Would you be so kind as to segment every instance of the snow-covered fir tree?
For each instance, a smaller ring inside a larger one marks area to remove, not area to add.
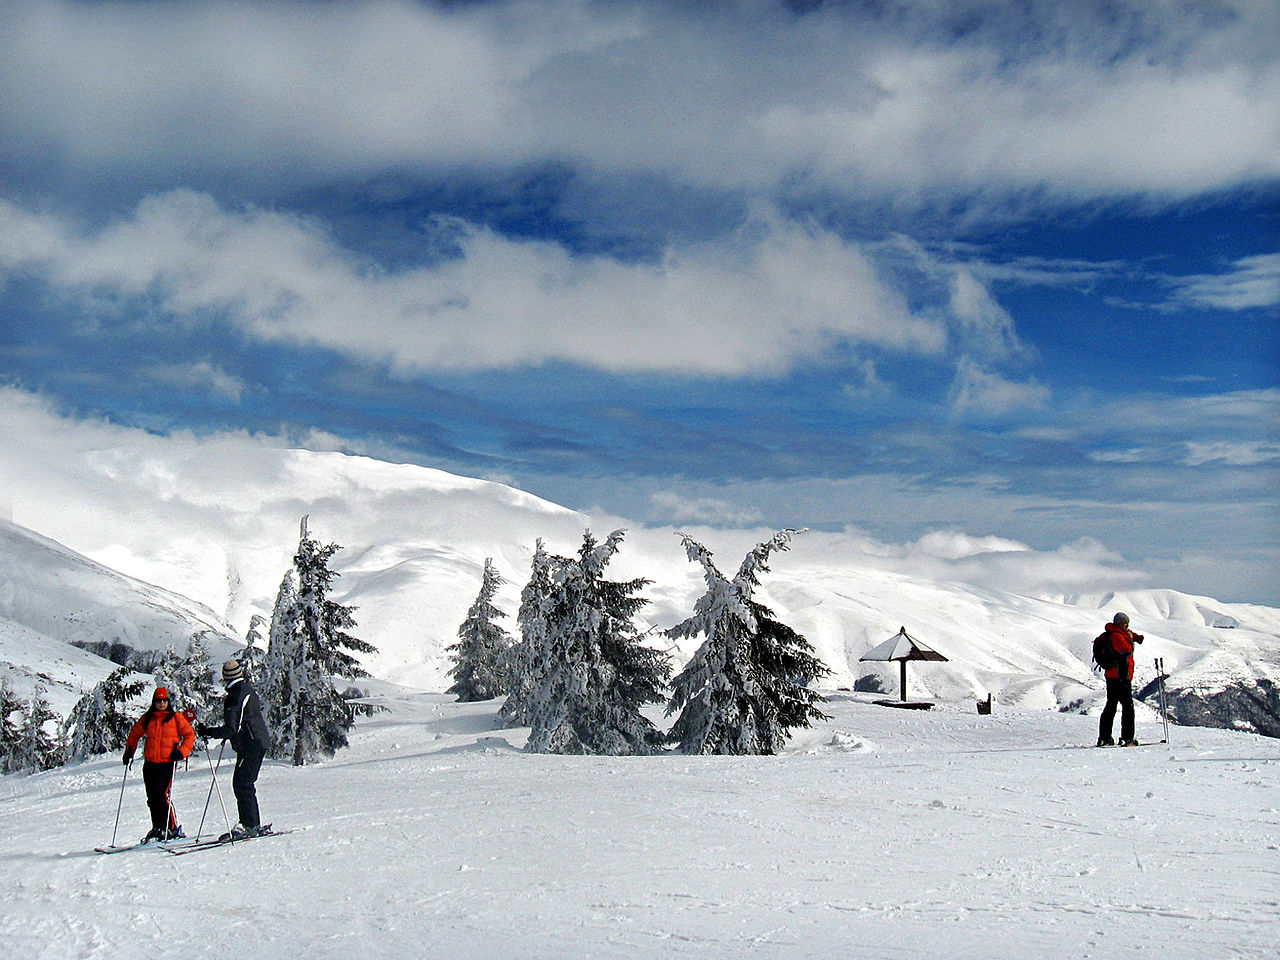
[[[774,618],[772,611],[752,597],[772,551],[788,549],[790,539],[800,531],[787,529],[755,547],[744,560],[736,576],[730,581],[716,568],[709,550],[686,535],[681,536],[688,558],[702,566],[707,589],[695,605],[694,615],[667,632],[673,639],[705,635],[705,641],[672,683],[673,691],[667,714],[680,713],[669,734],[681,752],[696,754],[774,754],[783,747],[792,730],[825,717],[814,705],[825,700],[806,684],[829,672],[803,637]]]
[[[200,723],[221,723],[221,693],[214,676],[220,677],[220,671],[216,671],[205,641],[205,633],[195,633],[188,644],[184,658],[178,669],[177,681],[181,688],[183,696],[180,707],[193,709]]]
[[[51,708],[45,696],[45,687],[38,682],[21,716],[19,734],[8,761],[8,771],[23,771],[34,772],[51,769],[66,762],[66,750],[61,738],[61,719]]]
[[[294,572],[291,567],[284,575],[278,590],[268,634],[268,642],[258,677],[246,670],[257,686],[264,712],[264,718],[272,739],[269,754],[275,758],[292,757],[293,747],[291,713],[293,672],[290,665],[300,656],[295,650],[300,644],[297,592]]]
[[[245,644],[237,657],[248,674],[255,675],[264,658],[270,630],[270,622],[260,614],[253,614],[246,632]],[[264,635],[263,628],[267,629],[268,633]]]
[[[544,542],[540,537],[536,542],[529,579],[522,590],[517,622],[520,628],[520,639],[507,649],[499,664],[506,680],[507,698],[499,712],[499,720],[505,727],[526,726],[530,723],[529,702],[533,668],[545,644],[553,598],[551,574],[554,559],[546,551]]]
[[[64,736],[70,758],[79,759],[123,748],[131,728],[136,719],[130,707],[131,702],[142,694],[146,682],[140,677],[130,678],[133,673],[128,667],[119,667],[106,678],[83,695],[74,706],[64,725]]]
[[[337,544],[322,545],[310,536],[306,516],[301,523],[299,548],[293,560],[296,586],[290,603],[284,583],[275,610],[280,623],[273,622],[268,656],[270,715],[274,720],[272,755],[291,759],[295,765],[330,756],[347,744],[347,733],[355,723],[355,712],[334,687],[334,678],[354,679],[368,674],[353,654],[377,652],[375,647],[347,632],[356,625],[352,609],[332,600],[329,595],[337,573],[329,568],[329,561],[340,548]]]
[[[455,677],[455,683],[445,692],[456,695],[460,701],[484,701],[500,696],[507,691],[506,679],[501,667],[502,658],[511,644],[510,636],[497,620],[507,615],[492,603],[499,587],[506,582],[498,573],[491,558],[486,558],[480,590],[458,630],[458,642],[447,648],[456,662],[449,675]]]
[[[6,678],[0,676],[0,773],[9,773],[13,768],[12,763],[17,753],[21,735],[24,704],[15,694]]]
[[[169,690],[172,707],[177,710],[193,710],[200,723],[220,723],[220,716],[215,716],[220,697],[214,678],[214,666],[205,643],[203,631],[192,636],[183,652],[179,653],[172,644],[167,647],[161,662],[155,671],[156,686],[164,686]]]
[[[646,637],[633,622],[635,616],[649,601],[636,595],[650,581],[641,579],[619,582],[604,579],[604,569],[623,541],[624,531],[618,530],[600,544],[586,531],[577,558],[553,557],[550,565],[551,601],[546,623],[547,633],[540,651],[535,651],[528,701],[530,733],[525,750],[541,753],[619,755],[654,753],[661,749],[662,736],[641,711],[643,704],[661,702],[670,667],[665,653],[645,644]]]

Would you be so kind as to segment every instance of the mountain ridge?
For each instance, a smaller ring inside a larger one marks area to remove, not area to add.
[[[356,607],[357,635],[379,647],[365,662],[374,677],[420,689],[443,690],[450,665],[445,652],[478,589],[483,561],[491,556],[507,582],[497,600],[510,630],[535,542],[542,538],[551,552],[572,553],[588,526],[599,532],[628,525],[617,518],[594,518],[491,481],[462,478],[433,469],[333,453],[256,449],[256,476],[240,491],[227,469],[207,475],[198,459],[146,467],[127,448],[97,455],[119,481],[134,475],[143,497],[156,495],[146,471],[165,473],[163,524],[153,523],[136,490],[121,489],[118,504],[98,499],[74,546],[34,532],[22,542],[44,544],[54,558],[74,553],[121,577],[108,560],[122,557],[136,583],[132,602],[184,610],[181,630],[208,629],[233,644],[252,613],[267,614],[296,544],[298,515],[310,513],[313,536],[344,546],[335,558],[337,598]],[[831,669],[831,685],[897,691],[897,665],[860,663],[859,656],[904,626],[950,660],[910,668],[910,695],[955,700],[995,695],[999,702],[1044,709],[1097,710],[1104,685],[1089,669],[1090,642],[1116,609],[1126,609],[1148,641],[1139,650],[1137,688],[1153,681],[1152,658],[1163,657],[1176,690],[1213,692],[1280,677],[1280,610],[1157,589],[1044,591],[1039,595],[946,576],[974,571],[987,550],[995,556],[990,580],[1047,557],[1014,544],[953,536],[941,551],[961,561],[905,554],[888,558],[845,535],[811,532],[796,538],[792,550],[775,556],[758,595],[808,639]],[[686,560],[673,531],[642,528],[630,531],[608,575],[620,579],[646,576],[644,621],[678,661],[693,653],[697,639],[678,645],[656,634],[685,618],[702,587],[698,569]],[[733,568],[762,531],[690,528],[688,532],[711,546],[724,566]],[[106,609],[88,639],[142,632]],[[25,583],[24,591],[57,595],[59,586],[48,578]],[[28,628],[58,636],[48,622],[27,618]],[[221,604],[240,621],[235,626],[209,608]],[[199,601],[179,602],[178,585],[197,593]]]

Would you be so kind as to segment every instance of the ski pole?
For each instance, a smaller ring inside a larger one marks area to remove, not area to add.
[[[1161,658],[1156,661],[1158,673],[1159,693],[1159,698],[1163,723],[1165,743],[1169,743],[1169,728],[1167,704],[1165,689],[1165,677],[1164,660]]]
[[[220,788],[217,783],[216,768],[206,745],[206,757],[209,763],[211,771],[211,785],[206,800],[199,827],[196,836],[197,842],[201,837],[210,801],[216,787],[225,821],[227,816]],[[217,766],[220,766],[226,742],[224,739],[220,747]]]
[[[112,848],[116,845],[116,839],[124,794],[125,784],[127,780],[127,775],[131,766],[131,763],[125,765],[124,773],[122,777],[122,781],[115,822],[111,843]]]
[[[173,781],[176,774],[176,762],[174,768],[171,772],[169,784],[166,790],[166,799],[167,805],[165,829],[162,838],[165,842],[171,839],[171,825],[173,825],[175,834],[178,826],[176,819],[176,815],[171,795]]]

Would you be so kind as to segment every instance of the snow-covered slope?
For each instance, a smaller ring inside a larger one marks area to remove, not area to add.
[[[202,633],[213,656],[232,651],[237,644],[231,627],[205,607],[186,598],[119,573],[79,555],[52,540],[8,522],[0,521],[0,675],[8,677],[16,692],[27,696],[37,679],[46,685],[50,705],[64,717],[79,694],[105,677],[115,666],[109,661],[71,645],[75,642],[112,644],[120,642],[138,651],[162,651],[171,644],[181,652],[194,634]]]
[[[782,757],[536,757],[518,752],[527,731],[492,729],[496,703],[457,704],[440,695],[382,693],[392,711],[358,723],[351,744],[332,761],[299,769],[268,762],[258,782],[262,813],[288,835],[178,857],[153,849],[101,857],[90,850],[111,840],[124,772],[115,756],[35,775],[0,777],[0,940],[6,956],[28,960],[236,957],[242,960],[445,957],[451,960],[704,957],[716,960],[1102,958],[1260,958],[1274,956],[1280,917],[1275,874],[1280,845],[1280,741],[1220,730],[1177,729],[1172,745],[1098,751],[1089,718],[1000,707],[987,718],[968,704],[943,705],[925,715],[873,706],[870,695],[832,693],[828,721],[795,737]],[[209,765],[201,755],[174,783],[174,808],[193,831],[211,794]],[[137,838],[148,822],[137,774],[125,781],[119,839]],[[225,829],[216,793],[212,795],[205,830]],[[1142,738],[1159,736],[1158,724],[1139,724]]]
[[[572,553],[588,526],[601,535],[627,521],[573,512],[498,483],[458,477],[437,470],[339,454],[273,448],[227,438],[178,448],[131,434],[126,445],[85,451],[56,478],[24,493],[15,513],[24,521],[95,560],[224,612],[241,635],[252,613],[268,614],[297,542],[299,517],[308,513],[313,536],[344,546],[336,558],[338,598],[357,607],[357,635],[379,647],[365,664],[379,678],[429,690],[445,689],[448,664],[445,652],[475,595],[486,556],[508,581],[497,604],[514,615],[536,539],[543,538],[553,552]],[[1138,687],[1153,680],[1152,658],[1164,657],[1175,690],[1216,691],[1280,674],[1280,610],[1131,587],[1131,577],[1093,548],[1077,548],[1064,558],[1000,540],[939,533],[904,551],[845,534],[810,532],[795,539],[793,551],[775,556],[760,597],[811,640],[832,671],[829,684],[852,687],[875,681],[897,692],[895,668],[858,662],[860,655],[904,626],[950,660],[912,667],[911,694],[955,701],[993,693],[1004,703],[1051,709],[1096,705],[1103,684],[1088,668],[1089,643],[1116,609],[1125,609],[1148,640],[1139,651]],[[703,584],[672,530],[632,529],[610,572],[619,577],[647,576],[648,622],[660,630],[686,618]],[[772,531],[688,530],[712,549],[724,569],[735,570],[745,551]],[[47,610],[66,607],[61,583],[47,577],[31,587]],[[1111,582],[1124,592],[1063,592],[1060,581]],[[20,541],[0,538],[0,562]]]

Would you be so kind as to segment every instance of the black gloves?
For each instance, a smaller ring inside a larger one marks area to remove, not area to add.
[[[134,751],[131,749],[127,749],[123,755],[122,761],[123,765],[128,766],[132,762],[134,755]]]
[[[172,750],[170,759],[175,762],[183,760],[184,758],[180,745],[175,745]]]
[[[197,735],[201,737],[208,737],[211,730],[216,729],[206,724],[198,723],[194,725]]]

